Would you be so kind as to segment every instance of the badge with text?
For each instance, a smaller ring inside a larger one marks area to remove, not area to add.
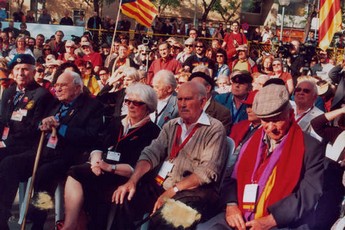
[[[4,142],[2,141],[0,141],[0,148],[6,148],[6,146]]]
[[[115,161],[119,162],[120,161],[121,153],[114,151],[108,151],[107,154],[106,159],[109,160]]]
[[[163,165],[162,165],[158,174],[155,179],[158,184],[161,185],[162,185],[168,174],[169,173],[170,173],[174,166],[174,164],[169,161],[164,161]]]
[[[257,200],[258,188],[258,184],[248,184],[246,185],[245,185],[243,197],[243,208],[244,210],[253,211],[255,210],[256,200]]]
[[[9,134],[9,129],[10,131],[9,127],[5,126],[3,130],[2,136],[2,140],[6,140],[7,139]]]
[[[27,116],[28,110],[26,109],[21,109],[19,110],[23,117],[26,116]]]
[[[16,121],[22,121],[23,117],[22,113],[19,111],[13,111],[11,118],[11,120]]]
[[[47,147],[54,149],[56,148],[58,141],[58,137],[56,136],[50,135],[47,145]]]

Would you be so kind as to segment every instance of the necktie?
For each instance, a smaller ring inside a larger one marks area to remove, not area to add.
[[[24,95],[24,92],[22,91],[17,91],[14,97],[13,102],[15,106],[17,105],[20,100],[21,100]]]

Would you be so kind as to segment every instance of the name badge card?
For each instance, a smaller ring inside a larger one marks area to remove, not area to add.
[[[115,161],[119,162],[120,161],[121,153],[114,151],[108,151],[106,159],[109,160]]]
[[[174,164],[169,161],[165,161],[161,167],[160,170],[155,179],[158,185],[161,186],[166,178],[168,174],[168,172],[169,174],[174,166]]]
[[[21,109],[19,110],[23,117],[26,116],[27,116],[28,110],[26,109]]]
[[[2,136],[2,140],[6,140],[7,139],[9,134],[9,129],[10,131],[9,127],[5,126],[3,132]]]
[[[0,148],[6,148],[6,146],[4,142],[2,141],[0,141]]]
[[[59,137],[55,136],[50,135],[47,145],[47,147],[54,149],[56,148],[58,142],[58,138]]]
[[[13,111],[11,118],[11,120],[16,121],[22,121],[23,116],[20,111]]]
[[[258,184],[247,184],[246,186],[245,184],[243,199],[243,209],[250,211],[254,211],[255,210],[255,206],[257,198],[258,188]]]

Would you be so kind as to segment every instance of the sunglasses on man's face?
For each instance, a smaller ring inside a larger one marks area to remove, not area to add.
[[[297,87],[296,89],[295,87],[295,93],[297,93],[303,91],[303,93],[309,94],[311,91],[310,89]]]

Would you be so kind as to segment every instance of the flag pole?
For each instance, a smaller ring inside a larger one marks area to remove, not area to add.
[[[117,30],[118,22],[120,14],[121,7],[122,3],[122,0],[120,0],[119,3],[118,11],[117,13],[117,17],[116,19],[114,31],[111,45],[111,50],[113,46],[113,45]]]

